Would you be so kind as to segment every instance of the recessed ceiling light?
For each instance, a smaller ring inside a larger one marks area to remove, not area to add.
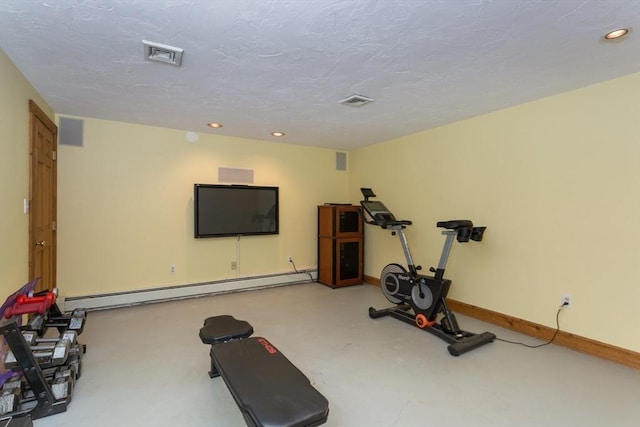
[[[272,132],[271,135],[275,137],[281,137],[285,135],[285,133],[283,132]]]
[[[622,28],[621,29],[617,29],[612,31],[605,34],[604,39],[608,40],[612,40],[620,38],[628,34],[630,29]]]
[[[212,123],[208,123],[207,126],[213,128],[219,128],[223,127],[223,125],[219,123],[211,122]]]

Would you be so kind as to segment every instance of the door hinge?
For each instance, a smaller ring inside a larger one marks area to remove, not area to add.
[[[57,227],[57,223],[58,222],[54,221],[52,223],[52,231],[56,231]]]
[[[52,160],[55,160],[53,161],[57,160],[57,153],[58,152],[54,151],[52,153]]]

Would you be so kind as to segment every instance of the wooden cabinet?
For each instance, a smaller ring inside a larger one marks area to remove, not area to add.
[[[318,207],[318,281],[333,288],[363,283],[363,222],[360,212],[361,206],[328,204]]]

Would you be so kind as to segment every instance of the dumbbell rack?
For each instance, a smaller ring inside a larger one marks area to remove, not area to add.
[[[32,290],[25,294],[28,284],[16,293],[8,298],[2,316],[9,322],[0,327],[0,331],[11,351],[12,370],[18,375],[18,385],[11,388],[4,389],[9,383],[4,383],[0,411],[5,416],[19,417],[26,414],[31,419],[37,419],[66,411],[71,400],[75,382],[80,375],[80,358],[87,348],[83,345],[78,347],[77,359],[73,362],[68,360],[67,350],[63,347],[66,363],[59,368],[64,368],[69,377],[61,376],[62,383],[57,380],[56,371],[54,371],[52,381],[48,382],[47,371],[59,365],[53,361],[57,354],[54,347],[50,362],[42,359],[40,350],[47,346],[31,346],[30,340],[23,335],[23,331],[30,331],[41,338],[49,328],[56,328],[60,334],[60,339],[70,339],[64,337],[67,331],[74,333],[72,343],[82,333],[86,318],[86,310],[80,309],[75,310],[69,315],[64,315],[56,304],[57,290],[47,291],[33,295]],[[20,327],[18,323],[19,315],[32,314],[26,325]],[[29,386],[29,392],[22,395],[23,381]],[[5,369],[8,358],[8,356],[5,360]]]
[[[25,413],[29,412],[33,420],[66,411],[70,398],[57,401],[56,400],[49,384],[23,336],[20,328],[14,320],[9,323],[0,327],[0,332],[5,339],[15,357],[19,367],[34,394],[36,400],[25,404],[26,407],[20,407],[16,414]]]

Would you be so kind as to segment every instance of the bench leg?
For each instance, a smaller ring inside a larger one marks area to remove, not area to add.
[[[210,353],[211,365],[211,369],[209,372],[209,374],[210,378],[214,378],[220,376],[220,374],[216,367],[214,363],[212,353],[213,347],[212,345],[212,349]]]

